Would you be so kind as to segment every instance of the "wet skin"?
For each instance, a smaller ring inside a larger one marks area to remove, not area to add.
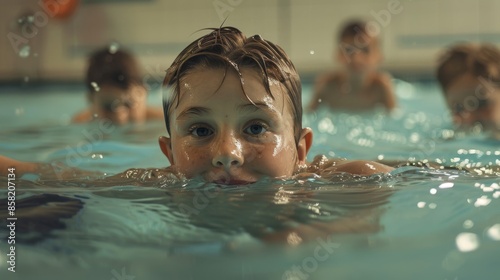
[[[294,124],[289,102],[285,97],[284,88],[278,83],[270,83],[274,99],[266,92],[261,76],[255,70],[242,68],[241,72],[244,80],[243,89],[238,75],[232,70],[228,70],[224,80],[224,69],[196,69],[181,80],[180,97],[178,106],[173,108],[170,114],[171,136],[160,138],[160,147],[174,168],[189,178],[200,176],[206,181],[225,184],[242,184],[251,183],[265,177],[279,178],[292,176],[299,166],[305,166],[306,155],[312,141],[312,131],[304,128],[297,146],[294,137]],[[252,102],[245,97],[244,91],[247,95]]]

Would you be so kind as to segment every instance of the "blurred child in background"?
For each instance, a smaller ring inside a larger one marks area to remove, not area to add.
[[[313,97],[309,105],[308,110],[313,111],[323,104],[333,109],[338,109],[352,111],[370,110],[380,105],[389,111],[396,107],[396,102],[390,75],[380,72],[378,69],[383,57],[379,45],[379,41],[377,37],[367,33],[366,22],[357,20],[351,21],[344,25],[340,31],[338,38],[338,47],[336,50],[336,58],[342,64],[343,69],[320,76],[315,83]]]
[[[448,106],[452,114],[454,123],[462,127],[470,127],[476,125],[481,125],[483,129],[498,133],[500,129],[500,50],[492,44],[483,44],[461,43],[450,47],[440,58],[437,70],[437,77]]]
[[[130,122],[143,122],[147,120],[163,118],[163,112],[161,108],[152,108],[147,106],[147,90],[143,83],[139,64],[132,54],[122,49],[117,49],[110,46],[99,50],[93,53],[90,58],[85,81],[88,92],[87,96],[89,103],[89,107],[73,117],[73,121],[78,123],[91,121],[96,118],[101,119],[108,119],[117,124],[124,124]]]

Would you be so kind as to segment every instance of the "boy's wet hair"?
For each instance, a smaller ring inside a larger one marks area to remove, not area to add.
[[[338,41],[342,41],[349,38],[354,38],[358,36],[368,36],[367,32],[366,31],[366,27],[367,23],[362,20],[356,19],[347,22],[342,26],[339,33],[338,34]]]
[[[170,135],[169,113],[174,106],[178,106],[180,97],[180,80],[195,69],[205,68],[224,69],[224,78],[228,70],[235,71],[239,76],[243,87],[243,79],[240,68],[251,68],[261,75],[263,84],[268,94],[274,99],[271,89],[272,80],[278,81],[286,90],[285,100],[289,101],[294,119],[294,133],[296,142],[298,143],[302,127],[302,103],[300,78],[292,62],[282,48],[264,39],[259,34],[248,38],[239,30],[233,27],[209,28],[212,32],[199,38],[186,47],[177,57],[167,71],[163,84],[169,88],[173,94],[169,97],[165,97],[163,103],[165,120],[167,131]],[[246,98],[253,103],[251,99],[245,94]]]
[[[112,47],[106,47],[96,51],[90,56],[86,76],[86,86],[91,94],[97,91],[100,86],[105,85],[109,85],[118,87],[122,89],[127,89],[134,84],[142,84],[139,64],[131,53],[122,49],[115,49]]]
[[[439,64],[437,70],[437,79],[445,94],[450,84],[455,80],[468,72],[476,77],[482,77],[495,83],[500,82],[500,52],[498,48],[491,44],[486,43],[478,45],[470,43],[461,43],[450,47],[439,59]]]

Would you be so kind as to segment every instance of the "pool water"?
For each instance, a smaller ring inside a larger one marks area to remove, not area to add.
[[[136,186],[127,181],[107,185],[83,179],[63,181],[38,181],[35,175],[17,178],[17,199],[45,197],[49,209],[62,196],[66,201],[66,210],[75,214],[61,219],[63,225],[52,231],[40,230],[16,234],[16,273],[8,271],[7,231],[0,231],[0,279],[336,279],[495,279],[499,273],[500,239],[500,176],[489,172],[491,166],[500,165],[500,143],[482,133],[455,132],[437,86],[432,83],[408,83],[396,80],[399,108],[391,116],[380,112],[353,114],[323,110],[304,117],[304,124],[314,130],[314,142],[309,159],[318,154],[352,159],[393,160],[427,160],[458,168],[442,170],[402,167],[386,176],[361,177],[337,176],[331,183],[320,180],[291,181],[264,180],[249,187],[225,188],[195,180],[173,184],[161,181]],[[158,148],[157,139],[165,130],[163,122],[117,127],[100,124],[69,125],[71,114],[85,107],[84,88],[59,85],[34,88],[5,87],[0,89],[0,116],[2,120],[0,138],[0,154],[23,160],[66,163],[71,166],[112,175],[132,167],[159,168],[167,166],[168,162]],[[161,98],[159,91],[150,93],[150,104],[158,104]],[[309,100],[310,86],[304,86],[304,102]],[[41,224],[60,225],[49,219],[40,219]],[[460,171],[458,167],[475,168],[477,172]],[[302,240],[293,235],[293,231],[303,233]],[[7,187],[7,178],[0,178],[0,184]],[[6,192],[1,192],[0,198],[6,198]],[[52,216],[65,216],[56,211]]]

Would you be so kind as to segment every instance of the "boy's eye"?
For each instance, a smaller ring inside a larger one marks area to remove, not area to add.
[[[457,114],[458,114],[464,111],[465,108],[464,108],[463,104],[457,103],[453,106],[453,112]]]
[[[370,48],[369,47],[365,47],[360,49],[363,53],[367,54],[370,53]]]
[[[190,133],[193,135],[199,137],[205,137],[209,136],[214,133],[208,128],[206,127],[196,127],[192,129],[191,128]]]
[[[479,99],[478,102],[477,107],[478,109],[482,109],[486,108],[490,105],[490,101],[487,99]]]
[[[114,107],[114,106],[113,102],[108,102],[101,104],[102,109],[105,111],[109,112],[113,112],[115,108]]]
[[[245,129],[246,134],[247,133],[253,135],[258,135],[263,133],[267,131],[265,127],[264,129],[264,126],[259,124],[253,124],[249,126]]]

